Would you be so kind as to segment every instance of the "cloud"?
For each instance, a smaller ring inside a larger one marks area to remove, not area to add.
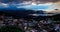
[[[47,9],[51,4],[52,6],[52,3],[48,4],[50,3],[46,3],[44,4],[37,4],[39,5],[35,4],[37,5],[27,4],[19,4],[21,5],[17,6],[17,8],[22,8],[34,10],[43,10]],[[19,6],[22,5],[24,6]]]
[[[30,2],[30,5],[27,1],[26,3],[28,3],[23,5],[24,6],[17,6],[17,8],[22,8],[35,10],[47,10],[45,11],[49,10],[48,11],[56,9],[60,9],[60,2],[56,2],[54,3],[50,2],[41,4],[32,5]],[[25,2],[24,1],[24,3],[25,3]]]
[[[5,3],[12,3],[10,2],[18,3],[22,3],[24,1],[22,0],[0,0],[0,2]]]
[[[37,1],[46,2],[56,2],[60,1],[60,0],[39,0]]]
[[[34,1],[32,0],[0,0],[0,2],[4,3],[15,2],[19,3],[20,2],[21,3],[25,1],[29,2],[27,1]],[[56,2],[60,1],[60,0],[34,0],[36,3],[37,1],[42,3],[51,2]]]
[[[8,6],[8,4],[2,3],[0,3],[0,8],[7,8]]]
[[[0,3],[0,7],[2,7],[6,8],[7,6],[7,8],[11,6],[13,6],[17,8],[22,8],[29,9],[38,10],[42,10],[40,9],[45,10],[53,10],[57,8],[60,9],[60,2],[58,2],[55,0],[55,1],[55,3],[51,3],[54,2],[54,1],[50,0],[49,1],[45,0],[49,3],[42,3],[44,4],[39,3],[41,4],[33,3],[37,5],[33,5],[31,1],[30,0],[28,1],[23,1],[22,3],[14,4],[16,3],[9,4],[11,3]],[[43,1],[44,2],[43,0],[39,0],[39,1]],[[47,7],[48,7],[48,8],[47,9]]]

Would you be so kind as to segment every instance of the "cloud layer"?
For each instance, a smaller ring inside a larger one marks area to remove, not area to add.
[[[39,0],[37,1],[46,2],[56,2],[60,1],[60,0]]]
[[[42,3],[51,2],[56,2],[60,1],[60,0],[0,0],[0,2],[6,3],[11,2],[15,2],[19,3],[17,2],[23,3],[21,2],[28,1],[26,2],[30,1],[34,1],[37,2],[38,1]]]
[[[60,2],[59,2],[60,0],[36,0],[40,2],[38,5],[37,3],[32,3],[32,0],[28,0],[28,1],[27,0],[23,0],[23,2],[21,3],[16,4],[13,2],[13,3],[0,3],[0,8],[9,8],[9,7],[15,7],[15,8],[25,8],[25,9],[32,9],[32,10],[54,10],[54,9],[60,9]],[[41,4],[43,2],[43,4]],[[0,0],[1,1],[1,0]],[[7,0],[6,1],[7,1]],[[15,1],[15,0],[14,0]],[[16,1],[17,1],[17,0]],[[35,1],[35,0],[34,0]],[[45,3],[44,3],[45,2]]]

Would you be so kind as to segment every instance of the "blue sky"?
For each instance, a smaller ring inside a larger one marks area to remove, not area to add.
[[[38,9],[47,9],[48,8],[48,5],[25,5],[25,4],[17,5],[17,4],[14,4],[14,5],[10,4],[9,5],[8,4],[5,4],[4,3],[0,5],[0,10],[1,8],[16,8],[16,9],[19,9],[19,8],[24,8],[24,9],[38,10]],[[21,5],[23,5],[21,6]],[[20,7],[18,8],[18,7]]]
[[[32,10],[43,10],[50,9],[48,8],[52,5],[50,4],[35,4],[37,5],[31,4],[26,4],[25,6],[25,4],[22,6],[17,6],[17,8],[23,8],[29,10],[27,9]]]
[[[31,4],[30,2],[30,5],[27,1],[27,3],[17,3],[19,4],[11,3],[13,4],[5,3],[0,3],[0,9],[6,8],[9,9],[14,9],[12,10],[23,8],[23,9],[32,10],[51,10],[55,9],[57,5],[52,3],[48,3],[40,4]]]
[[[41,6],[38,6],[38,5],[32,5],[31,7],[28,8],[28,9],[32,9],[32,10],[44,10],[44,9],[48,9],[48,6],[46,5],[46,6],[41,5]],[[27,9],[27,8],[26,9]]]

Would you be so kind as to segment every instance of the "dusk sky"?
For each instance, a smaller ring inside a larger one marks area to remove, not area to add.
[[[34,10],[49,10],[60,9],[60,0],[0,0],[0,8],[10,8],[8,7],[13,6],[17,8],[21,8]]]

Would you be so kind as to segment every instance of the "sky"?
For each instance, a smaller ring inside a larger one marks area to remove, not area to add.
[[[34,10],[47,10],[45,11],[50,10],[59,9],[60,11],[60,0],[0,0],[0,9],[3,8],[9,8],[14,7],[18,9],[19,8],[29,9]]]
[[[18,2],[29,1],[36,1],[34,2],[38,1],[42,3],[51,2],[56,2],[60,1],[60,0],[0,0],[0,2],[8,3],[9,2]]]

